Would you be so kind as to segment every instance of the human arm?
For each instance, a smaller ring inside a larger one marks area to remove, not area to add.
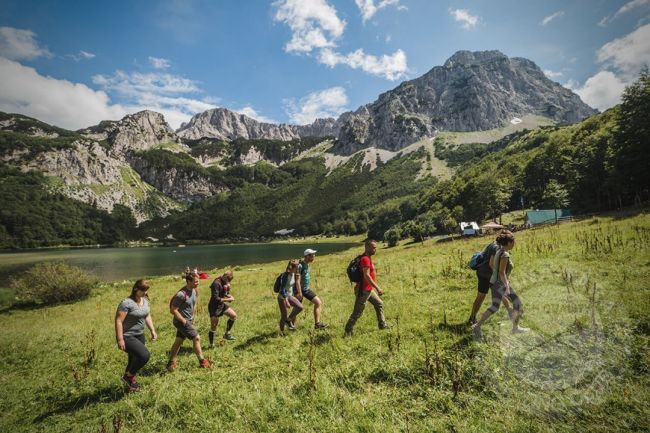
[[[505,260],[500,260],[499,263],[499,271],[498,269],[499,276],[499,280],[504,284],[505,288],[504,296],[506,296],[510,295],[510,288],[508,278],[506,272],[508,261],[509,259]]]
[[[296,298],[300,301],[304,300],[303,299],[302,289],[301,284],[302,280],[301,279],[301,273],[299,272],[293,275],[295,275],[295,290]]]
[[[368,267],[364,267],[363,270],[364,281],[368,284],[375,289],[378,295],[383,295],[384,293],[370,274],[370,270],[372,270]]]
[[[115,316],[115,325],[116,341],[119,349],[125,352],[125,343],[123,333],[123,323],[125,318],[127,314],[127,311],[123,311],[118,309]]]
[[[153,322],[152,317],[149,313],[145,319],[145,323],[147,327],[151,333],[151,337],[153,341],[157,340],[157,335]]]

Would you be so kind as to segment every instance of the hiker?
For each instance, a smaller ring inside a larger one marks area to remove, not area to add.
[[[220,317],[224,315],[228,317],[226,328],[223,338],[226,340],[236,340],[232,333],[232,328],[237,318],[236,311],[228,304],[235,299],[230,293],[230,284],[234,277],[233,271],[227,271],[222,275],[214,280],[210,287],[211,291],[211,297],[208,306],[208,310],[211,322],[211,329],[209,332],[209,347],[214,348],[214,337]]]
[[[490,279],[492,275],[492,270],[490,266],[490,262],[499,248],[498,244],[495,239],[482,250],[482,260],[479,265],[476,274],[478,282],[477,292],[468,321],[469,326],[476,323],[476,316],[490,288]],[[508,311],[509,316],[512,317],[512,307],[507,297],[503,299]]]
[[[519,327],[518,323],[523,313],[523,307],[521,302],[514,289],[510,284],[510,275],[513,268],[510,252],[515,247],[515,238],[511,231],[504,230],[497,236],[496,241],[499,246],[499,248],[491,260],[492,275],[490,280],[492,293],[492,304],[483,314],[479,321],[472,326],[473,329],[480,332],[481,325],[493,314],[497,312],[503,299],[507,297],[511,301],[513,309],[512,318],[513,325],[512,330],[512,334],[527,332],[528,328]]]
[[[293,323],[296,317],[303,309],[302,303],[293,295],[296,279],[299,272],[299,260],[293,259],[289,261],[285,271],[280,277],[280,287],[277,299],[281,316],[279,324],[280,330],[283,334],[285,327],[294,332],[296,328]],[[288,310],[293,307],[289,315]]]
[[[177,366],[177,358],[179,350],[185,339],[190,339],[193,343],[193,349],[199,361],[199,368],[210,368],[210,362],[203,357],[199,335],[193,324],[193,320],[198,299],[198,294],[197,289],[199,282],[199,277],[194,273],[190,273],[185,276],[186,285],[174,295],[170,302],[170,312],[173,316],[173,324],[177,330],[175,340],[171,348],[169,361],[167,365],[167,370],[171,372],[175,370]]]
[[[345,326],[345,336],[351,336],[356,322],[361,316],[364,310],[367,301],[371,303],[375,309],[379,329],[386,329],[389,327],[385,320],[383,308],[383,303],[380,297],[384,293],[378,285],[376,281],[376,273],[374,265],[370,257],[375,254],[377,249],[377,242],[369,239],[365,243],[365,247],[363,255],[359,258],[359,264],[362,274],[362,281],[355,284],[355,302],[353,311],[348,320]]]
[[[329,326],[321,321],[322,302],[315,292],[311,290],[310,264],[314,262],[315,258],[316,250],[308,248],[304,251],[303,258],[298,265],[298,272],[296,275],[294,294],[297,299],[302,302],[304,298],[308,299],[314,306],[313,312],[314,318],[314,329],[323,329]],[[295,322],[293,324],[295,328]]]
[[[157,335],[150,312],[149,300],[147,292],[150,287],[147,281],[139,278],[132,288],[130,296],[122,300],[118,306],[115,317],[115,331],[118,348],[128,354],[128,362],[122,380],[128,392],[138,392],[140,388],[136,380],[136,373],[149,361],[150,353],[145,346],[144,330],[145,326],[149,329],[153,341],[157,340]]]

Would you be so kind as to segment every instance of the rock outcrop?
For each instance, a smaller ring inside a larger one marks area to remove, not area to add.
[[[190,121],[177,130],[177,135],[185,139],[196,140],[203,138],[213,138],[230,141],[238,138],[251,139],[269,139],[287,141],[304,137],[315,137],[336,136],[340,128],[340,122],[333,118],[321,119],[316,119],[313,123],[306,125],[275,124],[260,122],[248,116],[223,108],[215,108],[195,115]]]

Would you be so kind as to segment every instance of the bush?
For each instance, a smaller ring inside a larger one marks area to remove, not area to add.
[[[44,262],[36,265],[11,281],[11,286],[20,302],[48,305],[64,302],[68,302],[83,299],[89,295],[92,287],[98,283],[97,277],[87,273],[81,269],[61,262]]]

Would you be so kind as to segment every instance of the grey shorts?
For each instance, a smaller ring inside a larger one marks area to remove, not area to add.
[[[487,309],[493,313],[495,313],[499,310],[505,291],[505,286],[499,281],[492,285],[492,304]],[[511,285],[510,290],[510,294],[508,297],[512,304],[515,311],[522,313],[523,311],[523,307],[520,299],[516,293],[513,287]]]
[[[313,299],[318,296],[317,295],[315,292],[310,289],[308,289],[302,291],[303,298],[308,299],[308,300],[313,302]],[[294,293],[294,297],[296,295],[295,291]]]
[[[184,325],[179,322],[174,321],[173,323],[177,330],[176,334],[176,338],[181,338],[193,340],[195,338],[199,335],[197,330],[193,326],[193,324],[189,321]]]

